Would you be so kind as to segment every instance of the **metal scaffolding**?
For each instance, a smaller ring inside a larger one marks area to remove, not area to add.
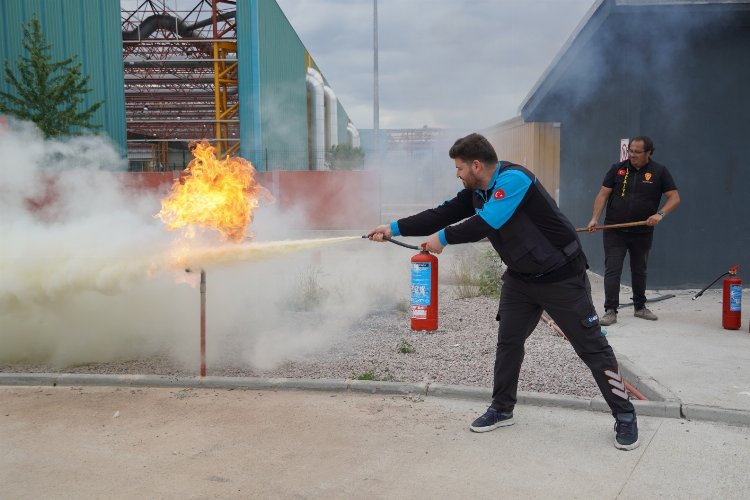
[[[235,20],[235,2],[227,0],[196,0],[196,4],[188,10],[169,10],[163,1],[143,0],[134,11],[122,10],[122,23],[127,142],[131,166],[140,161],[143,170],[164,170],[183,167],[180,161],[190,142],[209,140],[217,149],[217,155],[235,154],[239,147],[239,134],[236,25]],[[151,152],[149,160],[145,160],[147,151]]]

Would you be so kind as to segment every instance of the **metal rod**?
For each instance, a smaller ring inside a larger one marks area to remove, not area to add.
[[[621,228],[632,227],[638,226],[647,225],[647,221],[640,221],[634,222],[624,223],[605,225],[597,225],[592,228],[595,230],[601,230]],[[588,232],[590,228],[584,227],[582,228],[576,228],[576,232]]]
[[[140,44],[144,43],[149,44],[173,43],[190,44],[202,43],[223,42],[235,43],[230,40],[232,39],[213,38],[209,39],[205,38],[182,38],[180,39],[147,39],[123,40],[122,44]]]
[[[198,139],[180,138],[173,139],[129,139],[125,142],[132,143],[161,142],[198,142],[205,141],[210,142],[214,142],[218,139],[212,138],[202,138]],[[225,138],[227,139],[220,139],[224,141],[235,142],[241,141],[240,139]]]
[[[158,120],[154,119],[148,120],[133,120],[135,119],[126,120],[126,124],[137,124],[160,123],[170,123],[176,125],[182,123],[239,123],[239,119],[228,120],[228,119],[219,120],[215,119],[186,119],[164,118],[166,119]]]
[[[206,374],[206,275],[205,270],[201,269],[200,291],[201,299],[200,331],[200,376],[205,378]]]
[[[192,63],[197,62],[238,62],[238,59],[230,58],[224,59],[204,58],[182,59],[147,59],[128,59],[124,60],[124,64],[128,65],[132,65],[138,63],[147,63],[151,64],[158,63],[163,63],[167,64],[172,63],[183,63],[188,62]]]

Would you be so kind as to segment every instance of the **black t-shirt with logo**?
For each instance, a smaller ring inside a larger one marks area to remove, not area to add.
[[[678,189],[669,171],[664,165],[651,161],[640,169],[636,169],[631,165],[629,159],[624,161],[614,164],[606,174],[602,186],[613,189],[608,201],[605,218],[605,224],[614,224],[641,221],[645,220],[658,211],[662,193]],[[632,232],[646,232],[653,231],[653,227],[647,226],[638,226],[627,229]]]

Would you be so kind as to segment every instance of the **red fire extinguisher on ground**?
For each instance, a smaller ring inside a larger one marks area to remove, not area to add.
[[[701,296],[703,293],[721,278],[728,275],[723,282],[722,321],[723,328],[733,330],[741,328],[741,307],[742,281],[737,275],[740,265],[734,265],[729,270],[718,277],[712,283],[705,287],[691,299],[694,300]]]
[[[438,328],[438,258],[426,250],[423,245],[422,250],[411,258],[411,329],[433,331]]]
[[[741,310],[742,280],[736,275],[740,265],[734,265],[728,272],[729,276],[723,280],[723,300],[722,323],[723,328],[733,330],[741,328]]]

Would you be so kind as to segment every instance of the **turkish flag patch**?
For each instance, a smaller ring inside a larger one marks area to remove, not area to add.
[[[619,169],[621,170],[617,170],[619,171],[617,172],[619,176],[624,176],[626,174],[626,170],[624,169]]]
[[[493,195],[493,198],[497,200],[502,199],[505,197],[505,192],[501,189],[499,189],[495,191]]]

